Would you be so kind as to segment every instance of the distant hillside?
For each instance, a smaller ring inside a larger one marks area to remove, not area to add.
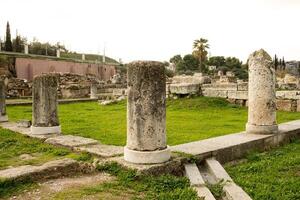
[[[60,56],[62,57],[60,58],[68,58],[77,60],[81,60],[82,58],[82,54],[71,52],[65,53],[67,52],[61,52]],[[102,55],[92,54],[85,54],[85,60],[90,61],[94,61],[99,60],[97,61],[102,62]],[[115,63],[117,64],[119,63],[115,60],[109,57],[105,56],[105,62],[111,63]]]

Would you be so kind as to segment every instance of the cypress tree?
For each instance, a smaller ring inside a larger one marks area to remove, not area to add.
[[[22,52],[21,37],[20,36],[16,36],[14,47],[14,51],[17,52]]]
[[[276,53],[275,55],[274,62],[275,70],[277,70],[278,64],[278,59]]]
[[[11,51],[13,50],[11,38],[10,29],[9,22],[7,22],[6,33],[5,47],[5,51]]]

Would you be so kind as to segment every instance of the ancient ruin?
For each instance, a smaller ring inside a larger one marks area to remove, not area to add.
[[[275,69],[274,71],[272,60],[268,53],[262,49],[251,54],[249,58],[249,84],[248,117],[248,121],[246,127],[246,131],[249,133],[270,134],[275,133],[279,130],[276,121],[276,107],[275,84]]]
[[[124,149],[124,159],[129,162],[141,164],[145,164],[162,163],[168,161],[170,158],[170,151],[167,145],[166,136],[166,84],[165,69],[163,63],[151,61],[139,61],[128,64],[128,94],[127,117],[127,143]]]
[[[6,109],[5,98],[6,100],[5,86],[4,82],[1,78],[0,80],[0,122],[3,122],[8,121],[8,117],[6,113]]]
[[[54,74],[44,74],[46,75],[35,76],[33,83],[33,105],[32,103],[33,110],[32,119],[31,134],[47,134],[60,133],[61,129],[58,117],[57,106],[57,99],[58,77]]]

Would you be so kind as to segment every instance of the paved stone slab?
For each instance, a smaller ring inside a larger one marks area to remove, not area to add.
[[[185,171],[185,173],[189,180],[190,180],[190,184],[193,186],[198,186],[205,185],[205,183],[202,177],[196,164],[194,163],[190,164],[186,164],[184,165]]]
[[[98,141],[93,139],[81,137],[80,136],[66,135],[62,135],[64,136],[60,136],[49,138],[45,141],[45,142],[50,144],[63,146],[68,147],[72,147],[70,148],[76,147],[90,145],[98,144]]]
[[[59,176],[71,174],[72,172],[79,171],[80,167],[78,162],[72,159],[66,158],[65,159],[57,160],[48,162],[40,166],[36,166],[28,165],[8,169],[0,171],[0,178],[4,179],[13,180],[20,180],[18,181],[24,180],[29,177],[32,180],[46,179],[50,178],[59,177]]]
[[[172,158],[168,161],[164,163],[158,164],[138,164],[132,163],[125,161],[123,156],[119,156],[121,157],[113,157],[103,160],[102,159],[102,164],[106,163],[107,162],[117,162],[123,166],[128,168],[137,170],[138,173],[143,174],[158,175],[167,173],[169,174],[173,174],[182,175],[182,163],[180,159]]]
[[[214,177],[218,182],[221,181],[232,181],[231,177],[228,174],[222,166],[217,160],[213,158],[210,158],[205,160],[205,163],[209,171]]]
[[[231,200],[252,200],[250,196],[240,187],[234,183],[227,183],[223,188],[224,193],[225,191],[225,195],[226,199]]]
[[[294,120],[296,121],[287,122],[279,125],[279,133],[270,135],[252,134],[244,132],[236,133],[203,140],[172,146],[171,147],[171,151],[177,151],[199,156],[203,156],[206,158],[219,154],[220,157],[225,157],[230,155],[232,157],[228,157],[229,160],[224,160],[229,161],[240,157],[249,150],[254,149],[267,148],[278,145],[280,143],[286,138],[292,137],[292,135],[299,137],[300,135],[300,120]],[[270,146],[266,146],[266,144]]]
[[[198,197],[203,198],[206,200],[215,200],[214,196],[212,194],[208,188],[204,186],[200,186],[198,187],[194,187],[194,188],[196,191],[198,195]]]
[[[247,134],[244,132],[240,132],[242,133],[237,133],[208,139],[182,144],[170,147],[172,151],[178,151],[194,155],[204,154],[204,153],[216,151],[216,150],[226,148],[232,146],[238,145],[242,143],[253,141],[269,137],[268,135]]]
[[[103,157],[110,157],[122,155],[124,151],[124,147],[111,145],[97,144],[96,145],[92,145],[79,147],[75,148],[75,150],[84,151],[88,152],[95,155]]]

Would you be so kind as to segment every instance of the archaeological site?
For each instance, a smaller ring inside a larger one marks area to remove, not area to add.
[[[42,2],[35,0],[23,2],[13,0],[3,3],[3,16],[0,20],[0,199],[7,200],[172,200],[300,200],[300,49],[299,30],[291,27],[300,16],[300,3],[290,0],[284,2],[248,0],[242,2],[235,0],[209,2],[192,0],[188,3],[180,0],[170,3],[154,1],[141,3],[133,0],[100,2],[76,0],[72,3],[65,1]],[[281,21],[292,29],[282,31]]]

